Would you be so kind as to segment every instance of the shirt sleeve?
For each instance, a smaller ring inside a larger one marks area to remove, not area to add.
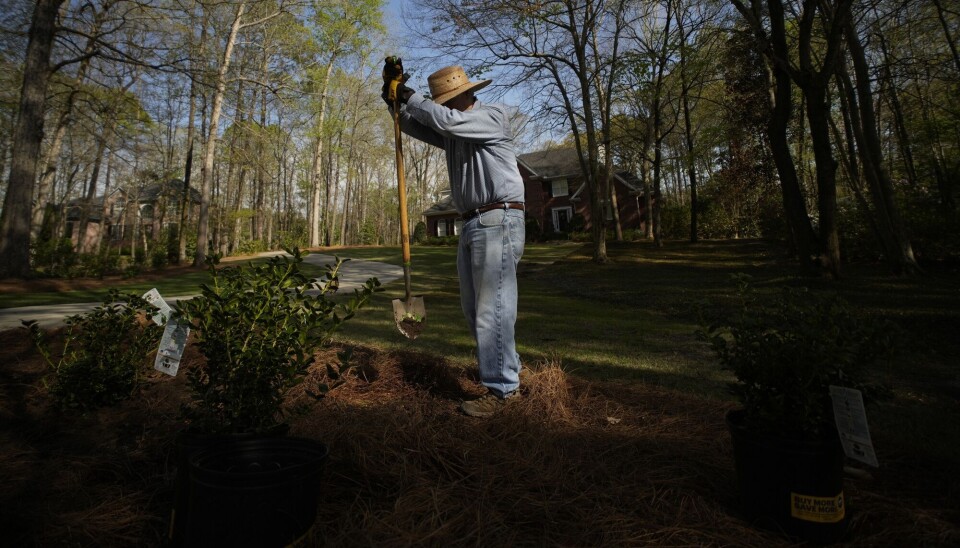
[[[475,108],[462,112],[439,105],[421,95],[415,93],[408,100],[405,110],[410,116],[422,125],[434,131],[444,137],[478,143],[485,143],[503,140],[509,138],[505,129],[505,114],[502,110],[495,108]]]
[[[399,118],[401,129],[406,134],[419,140],[442,149],[444,148],[444,141],[441,135],[429,127],[422,124],[413,117],[405,106],[402,106]],[[392,115],[392,107],[391,110],[391,117]]]

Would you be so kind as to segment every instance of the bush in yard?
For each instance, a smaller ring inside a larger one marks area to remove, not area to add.
[[[79,259],[78,255],[74,250],[72,241],[68,238],[41,239],[31,249],[34,268],[44,276],[53,277],[64,277],[77,263]]]
[[[168,252],[166,240],[156,241],[154,247],[150,250],[151,262],[151,269],[158,270],[164,268],[168,263]]]
[[[265,251],[268,249],[266,242],[262,240],[254,239],[241,239],[234,250],[234,254],[239,255],[251,255]]]
[[[541,226],[538,220],[532,217],[526,217],[525,222],[525,237],[527,242],[540,242],[543,236]]]
[[[860,389],[867,399],[882,388],[868,381],[877,373],[870,368],[883,361],[891,359],[898,345],[898,328],[889,322],[875,320],[853,312],[849,304],[839,298],[819,295],[802,288],[785,288],[782,294],[771,303],[760,302],[744,275],[739,277],[739,307],[733,314],[713,323],[699,333],[709,342],[719,359],[721,366],[733,373],[737,380],[729,386],[745,409],[745,424],[752,429],[793,439],[816,439],[833,418],[829,385]]]
[[[689,204],[664,203],[661,208],[661,214],[660,218],[661,226],[661,234],[664,239],[688,239],[690,236],[690,218],[691,212]]]
[[[421,244],[425,242],[427,238],[427,228],[424,222],[420,221],[415,225],[413,233],[412,238],[413,243],[417,244]]]
[[[578,232],[582,232],[586,231],[586,220],[582,214],[575,213],[571,218],[567,226],[566,230],[570,233]]]
[[[309,245],[309,228],[304,218],[293,218],[286,222],[286,227],[278,232],[274,238],[274,249],[278,248],[285,249]]]
[[[345,302],[337,303],[331,297],[338,287],[338,271],[345,261],[338,259],[335,265],[328,265],[322,281],[307,278],[300,269],[304,257],[298,249],[287,250],[292,257],[276,256],[263,263],[217,268],[219,256],[212,256],[207,260],[212,282],[201,286],[202,295],[178,305],[178,314],[190,324],[198,346],[207,361],[188,370],[188,381],[193,393],[193,403],[183,411],[193,430],[214,434],[270,431],[283,421],[282,403],[286,390],[301,381],[306,369],[313,363],[315,350],[329,342],[331,335],[369,301],[374,293],[380,291],[378,279],[372,277]],[[309,289],[316,289],[318,294],[307,294]]]
[[[429,237],[424,241],[424,245],[441,246],[454,246],[458,245],[459,241],[459,235],[447,235],[449,236],[435,237]]]
[[[35,320],[23,322],[38,350],[53,370],[53,381],[51,391],[62,408],[85,410],[114,404],[129,397],[139,384],[147,355],[156,350],[163,329],[146,318],[157,310],[139,296],[112,290],[104,303],[87,313],[70,316],[66,321],[66,334],[62,349],[58,353],[59,357],[54,358],[45,335]]]
[[[116,252],[108,248],[105,248],[93,253],[86,253],[80,254],[78,263],[73,266],[67,274],[69,278],[82,277],[91,277],[102,278],[107,275],[111,274],[120,273],[120,258]]]

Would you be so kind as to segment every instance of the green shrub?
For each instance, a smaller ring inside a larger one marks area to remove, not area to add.
[[[378,243],[378,238],[376,224],[373,219],[365,219],[360,229],[359,238],[359,245],[374,245]]]
[[[874,364],[893,356],[897,347],[898,330],[890,323],[869,319],[854,313],[848,304],[839,298],[822,296],[804,289],[788,288],[771,303],[762,303],[751,289],[746,276],[739,277],[739,308],[733,314],[702,329],[699,335],[709,342],[719,359],[721,366],[733,372],[737,380],[729,387],[744,407],[746,425],[759,431],[797,439],[815,439],[824,427],[832,422],[832,405],[829,394],[829,385],[860,389],[868,399],[878,387],[869,382]]]
[[[275,248],[288,249],[297,248],[301,248],[309,245],[309,236],[307,222],[301,218],[290,220],[290,227],[283,230],[278,233],[275,238]]]
[[[162,245],[156,245],[152,248],[150,253],[151,261],[151,268],[156,270],[164,268],[169,263],[167,247],[164,242],[156,242]]]
[[[690,235],[690,208],[689,204],[664,204],[660,212],[661,234],[664,239],[688,239]]]
[[[541,241],[543,237],[543,232],[540,224],[537,219],[528,216],[525,220],[525,240],[528,242],[534,242]]]
[[[117,253],[107,247],[97,253],[86,253],[78,254],[78,260],[69,270],[65,275],[70,278],[83,277],[91,277],[102,278],[107,275],[116,274],[121,273],[120,264],[120,259]]]
[[[66,277],[79,261],[78,255],[74,250],[72,241],[68,238],[39,240],[31,249],[34,268],[37,272],[50,277]]]
[[[242,255],[251,255],[269,250],[265,241],[259,240],[242,239],[235,250],[235,254]]]
[[[584,231],[572,231],[568,233],[568,239],[575,242],[592,242],[592,233]]]
[[[576,212],[571,218],[567,226],[567,232],[571,233],[578,232],[585,232],[586,222],[584,216]]]
[[[139,384],[148,354],[156,350],[163,329],[145,319],[157,309],[134,294],[124,294],[112,289],[105,302],[88,313],[67,317],[65,340],[57,358],[53,357],[44,333],[35,321],[23,322],[38,350],[53,370],[52,393],[62,408],[85,410],[114,404],[129,397]]]
[[[136,247],[133,254],[134,256],[133,264],[137,266],[142,269],[146,266],[146,262],[147,256],[145,251],[142,248]]]
[[[427,238],[427,231],[426,224],[421,221],[416,223],[413,233],[412,238],[413,243],[420,244],[424,243]]]
[[[202,295],[178,305],[178,314],[190,324],[206,362],[188,369],[188,382],[193,394],[192,403],[185,411],[193,429],[209,433],[250,432],[268,432],[283,421],[282,401],[286,390],[300,381],[307,368],[314,362],[314,352],[329,341],[332,334],[370,300],[374,292],[381,291],[378,280],[372,277],[346,302],[337,304],[328,297],[338,287],[338,272],[344,261],[339,259],[334,266],[328,265],[322,282],[308,278],[299,270],[304,258],[298,248],[287,250],[293,257],[275,256],[264,263],[218,268],[219,256],[210,256],[208,264],[212,282],[201,286]],[[318,295],[306,293],[311,288],[318,288]]]
[[[459,235],[447,235],[449,236],[437,237],[429,237],[424,240],[424,245],[443,246],[454,246],[458,245],[459,241]]]

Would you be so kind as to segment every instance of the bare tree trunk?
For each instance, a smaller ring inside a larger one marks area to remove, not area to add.
[[[257,163],[253,205],[254,213],[252,222],[251,233],[253,238],[259,241],[263,241],[268,214],[264,211],[266,186],[265,182],[266,176],[266,168],[264,160],[264,142],[266,138],[267,122],[267,94],[265,89],[261,96],[259,131],[261,135],[258,141],[256,157],[262,160]],[[266,75],[268,71],[266,51],[265,50],[260,73]],[[265,243],[269,248],[269,240]]]
[[[86,238],[91,210],[96,193],[96,189],[99,182],[100,169],[107,145],[107,136],[112,130],[112,124],[107,124],[102,128],[102,132],[97,138],[97,148],[94,157],[94,162],[88,185],[84,197],[81,216],[78,226],[80,235],[77,243],[76,250],[83,253],[91,251],[90,246]],[[101,220],[101,231],[103,229]]]
[[[28,277],[31,271],[30,262],[30,238],[33,196],[38,162],[43,134],[46,93],[52,69],[49,63],[54,39],[56,34],[56,17],[63,0],[37,0],[34,11],[28,38],[18,117],[14,131],[9,180],[0,218],[0,276]]]
[[[849,22],[845,28],[848,50],[852,59],[856,77],[856,98],[851,88],[848,98],[857,102],[851,104],[851,112],[859,106],[859,125],[857,118],[852,117],[854,133],[863,163],[865,175],[870,187],[878,226],[882,233],[886,249],[886,259],[898,273],[912,274],[920,271],[910,243],[905,233],[901,216],[895,200],[893,184],[887,171],[884,167],[881,145],[874,111],[869,69],[864,51],[853,24]],[[845,82],[850,86],[848,77]]]
[[[104,234],[109,228],[107,224],[110,209],[109,204],[108,197],[110,193],[111,185],[112,163],[111,158],[108,156],[106,169],[105,180],[104,199],[101,205],[100,218],[101,218],[100,227],[93,248],[94,251],[98,253],[102,250]]]
[[[321,214],[321,200],[323,175],[324,135],[324,126],[326,113],[327,91],[334,64],[336,58],[332,57],[326,67],[319,91],[320,97],[317,127],[317,138],[313,161],[313,167],[311,181],[311,199],[309,208],[310,230],[310,246],[319,246],[321,242],[320,228]],[[329,233],[326,237],[326,245],[329,245]],[[329,199],[329,187],[326,194]],[[328,215],[330,211],[324,208]]]
[[[193,134],[194,130],[193,115],[194,117],[194,100],[191,96],[190,105],[190,121],[188,126],[187,149],[187,155],[185,163],[185,172],[183,184],[179,202],[179,225],[177,233],[178,240],[177,245],[178,254],[176,264],[180,264],[186,261],[186,238],[185,234],[189,218],[189,213],[193,206],[190,190],[190,183],[192,171],[194,140]]]
[[[644,226],[646,239],[652,240],[654,236],[653,229],[653,199],[650,180],[652,172],[652,167],[650,157],[650,151],[653,141],[653,125],[649,119],[644,137],[641,165],[641,177],[643,185],[644,195],[644,199],[645,221]]]
[[[34,205],[32,224],[34,237],[42,222],[43,212],[47,203],[52,201],[53,185],[65,134],[73,119],[73,108],[97,45],[97,38],[106,15],[114,5],[113,0],[107,0],[96,14],[83,51],[82,57],[63,108],[60,112],[54,136],[46,153],[45,169],[41,175],[37,192],[37,199]]]
[[[944,14],[944,8],[941,0],[932,0],[937,9],[938,18],[944,31],[945,38],[950,50],[958,72],[960,74],[960,56],[953,36],[950,31],[950,26],[947,21]]]
[[[689,89],[686,79],[686,71],[685,46],[681,46],[680,70],[681,84],[681,99],[684,121],[685,140],[687,156],[687,168],[690,185],[690,241],[694,243],[698,242],[697,209],[697,186],[696,167],[694,159],[694,143],[689,102]]]
[[[334,229],[336,226],[336,208],[339,198],[339,172],[340,168],[338,158],[334,153],[335,148],[333,141],[333,136],[331,136],[331,142],[327,154],[327,173],[325,189],[326,189],[324,204],[324,214],[326,219],[325,226],[324,245],[329,246],[333,245]],[[342,134],[337,134],[339,139]]]
[[[661,183],[662,161],[662,152],[663,136],[660,131],[661,117],[657,107],[654,118],[655,137],[654,135],[653,192],[656,199],[653,203],[652,220],[654,240],[655,244],[658,248],[663,246],[661,221],[662,199]]]
[[[191,74],[190,83],[188,121],[186,141],[187,147],[183,185],[183,189],[180,200],[180,224],[178,230],[178,255],[177,264],[185,263],[187,256],[187,248],[186,231],[189,221],[190,213],[193,207],[190,189],[194,153],[196,108],[197,92],[197,75]],[[201,22],[201,29],[199,49],[202,53],[206,49],[206,15]]]
[[[214,160],[219,122],[226,85],[226,80],[237,36],[241,27],[241,22],[246,6],[244,2],[239,2],[227,41],[223,57],[218,72],[212,108],[209,133],[206,141],[203,166],[201,170],[201,200],[198,231],[197,250],[194,265],[202,265],[205,261],[208,242],[210,196],[211,180],[213,174]]]
[[[947,165],[944,142],[937,125],[932,118],[929,106],[934,103],[931,97],[927,97],[919,82],[916,82],[914,87],[921,106],[920,111],[926,132],[926,137],[930,143],[932,168],[936,182],[940,203],[941,213],[945,218],[949,218],[956,206],[952,191],[952,183],[949,179],[947,173],[949,169]],[[929,68],[927,68],[927,82],[932,79]]]
[[[898,92],[892,76],[885,44],[881,36],[881,45],[884,55],[884,85],[880,88],[886,90],[892,113],[899,148],[907,175],[908,181],[911,187],[916,186],[918,179],[911,144],[911,140],[907,131],[905,119]]]
[[[239,167],[232,209],[234,213],[234,225],[230,235],[230,241],[229,248],[232,253],[236,253],[242,242],[242,224],[241,215],[243,208],[243,200],[247,184],[247,163],[243,162]],[[239,150],[241,155],[249,154],[249,132],[246,128],[246,121],[252,118],[245,110],[243,77],[237,79],[237,102],[234,120],[234,128],[238,130],[234,132],[234,142],[230,149],[236,150],[236,139],[240,140]],[[241,74],[243,71],[243,65],[241,65]],[[227,184],[231,181],[228,177]],[[231,154],[232,158],[236,154]]]
[[[807,90],[807,116],[810,126],[811,138],[816,164],[816,177],[818,193],[819,232],[823,243],[823,248],[820,258],[821,266],[835,278],[840,278],[840,253],[837,217],[836,176],[837,163],[833,155],[832,146],[829,131],[829,121],[830,109],[826,94],[826,86],[812,85]]]
[[[812,258],[819,258],[821,267],[835,277],[839,277],[839,242],[836,223],[836,161],[833,157],[830,137],[827,87],[839,61],[842,43],[842,30],[850,16],[851,0],[822,1],[818,0],[803,0],[795,28],[797,51],[792,53],[788,45],[784,6],[780,0],[768,0],[764,8],[758,0],[751,0],[751,8],[747,8],[740,0],[730,0],[753,28],[770,63],[774,88],[772,98],[773,112],[769,123],[771,147],[781,180],[785,208],[802,269],[810,271]],[[819,240],[810,223],[787,138],[792,109],[791,82],[795,82],[803,92],[815,158],[820,228]],[[822,41],[812,38],[815,29],[826,32]],[[770,25],[769,33],[764,26],[764,10]],[[795,58],[798,66],[792,65]]]
[[[845,141],[847,145],[846,154],[841,156],[841,164],[847,174],[847,179],[859,208],[879,243],[882,239],[882,235],[878,227],[873,213],[864,195],[862,187],[862,176],[859,167],[859,159],[857,155],[856,137],[854,135],[854,124],[849,100],[839,102],[840,109],[844,124],[844,138],[841,139],[839,129],[831,118],[831,128],[835,137],[835,141],[839,144]],[[843,74],[838,74],[838,79],[844,78]],[[845,86],[841,81],[840,85]]]
[[[340,225],[340,245],[347,245],[348,241],[348,237],[349,219],[353,213],[351,209],[352,191],[352,178],[351,174],[353,166],[353,153],[352,148],[349,154],[348,152],[347,164],[344,178],[345,184],[343,204],[343,210]]]

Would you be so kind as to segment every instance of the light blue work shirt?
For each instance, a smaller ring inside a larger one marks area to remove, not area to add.
[[[507,109],[504,105],[476,102],[472,108],[462,112],[439,105],[415,92],[401,108],[400,122],[403,132],[415,138],[443,149],[446,154],[453,204],[460,214],[488,204],[500,202],[524,202],[524,186],[519,172],[513,141],[513,134]]]

